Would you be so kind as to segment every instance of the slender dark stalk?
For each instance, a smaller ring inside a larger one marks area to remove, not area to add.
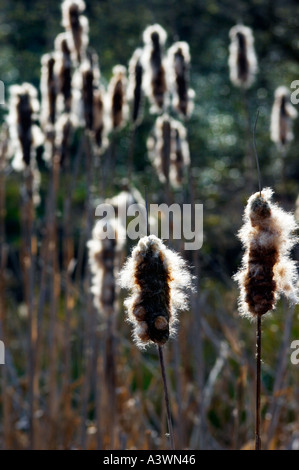
[[[257,315],[256,336],[256,420],[255,443],[255,450],[261,450],[260,424],[261,420],[260,400],[261,394],[261,315]]]
[[[168,428],[170,438],[170,442],[171,450],[175,450],[174,439],[173,429],[171,416],[170,405],[168,390],[167,383],[165,367],[164,359],[163,350],[161,346],[158,346],[159,357],[160,361],[162,378],[163,382],[164,392],[165,401],[167,414]]]
[[[134,123],[133,123],[131,128],[130,137],[129,152],[128,171],[128,178],[130,182],[131,180],[133,171],[134,163],[135,139],[136,141],[136,127]]]
[[[259,115],[259,111],[258,109],[255,122],[253,130],[253,144],[255,156],[257,168],[258,176],[258,182],[260,195],[261,197],[261,176],[260,171],[259,160],[257,152],[255,135],[256,133],[256,128]]]

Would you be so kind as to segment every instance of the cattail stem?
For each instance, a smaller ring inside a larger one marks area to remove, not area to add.
[[[161,346],[158,346],[159,357],[161,369],[162,378],[163,382],[164,392],[165,401],[167,414],[168,428],[170,438],[170,442],[171,450],[175,450],[174,439],[173,429],[171,415],[170,407],[170,403],[167,384],[166,373],[164,359],[163,350]]]
[[[260,426],[261,417],[260,414],[260,408],[261,386],[261,315],[257,315],[256,334],[256,421],[255,444],[255,450],[261,450]]]
[[[133,173],[134,161],[135,142],[136,138],[136,126],[133,122],[130,134],[129,154],[128,171],[128,175],[129,181],[131,181],[132,173]]]

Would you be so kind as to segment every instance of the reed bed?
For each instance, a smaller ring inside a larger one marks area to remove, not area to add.
[[[64,0],[61,7],[63,29],[52,42],[53,48],[41,57],[40,92],[29,83],[11,86],[0,142],[0,337],[5,343],[5,365],[0,365],[0,449],[286,449],[298,447],[298,374],[288,357],[291,340],[298,332],[298,277],[297,266],[295,204],[298,194],[293,178],[288,180],[288,154],[296,137],[296,110],[291,103],[290,90],[283,85],[277,88],[267,116],[263,111],[263,124],[267,118],[269,143],[282,174],[270,174],[262,156],[257,179],[254,157],[259,138],[252,147],[252,114],[257,102],[255,85],[263,71],[262,62],[258,71],[258,41],[254,42],[254,30],[240,23],[229,29],[227,88],[231,80],[237,102],[241,97],[240,122],[233,122],[230,137],[239,130],[241,142],[236,167],[225,173],[225,158],[208,169],[198,164],[197,154],[204,159],[205,142],[199,147],[196,128],[204,124],[205,95],[198,81],[192,79],[192,59],[188,42],[170,34],[159,24],[148,25],[123,64],[115,64],[108,75],[102,73],[103,52],[93,43],[86,6],[83,0]],[[176,240],[171,219],[169,240],[160,238],[160,221],[150,217],[149,205],[155,203],[205,205],[204,245],[201,250],[185,251],[184,238]],[[129,220],[118,223],[111,215],[99,220],[94,214],[99,203],[111,206],[118,217],[134,203],[146,214],[146,229],[138,241],[126,237]],[[12,204],[18,209],[13,223],[10,215]],[[248,320],[240,318],[240,314],[256,322],[256,333]],[[261,186],[261,176],[276,192],[269,188]],[[258,180],[261,189],[256,193],[252,190]],[[158,227],[157,237],[150,231]],[[217,178],[223,169],[223,181]],[[214,188],[219,184],[221,195]]]

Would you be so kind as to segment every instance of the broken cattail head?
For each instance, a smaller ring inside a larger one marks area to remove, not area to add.
[[[166,72],[167,65],[164,56],[164,47],[167,37],[166,32],[160,25],[156,24],[146,28],[143,34],[144,45],[145,44],[143,57],[142,59],[145,72],[144,79],[144,90],[152,105],[151,112],[161,112],[166,107],[168,98],[168,90]]]
[[[193,110],[195,92],[189,88],[189,78],[190,58],[189,45],[184,41],[174,43],[168,51],[168,60],[170,76],[170,85],[173,97],[172,101],[173,107],[178,113],[184,117],[190,116]]]
[[[128,321],[133,325],[133,336],[138,346],[142,349],[152,342],[161,346],[174,334],[178,311],[187,309],[187,300],[186,290],[191,288],[192,277],[183,258],[178,254],[166,247],[160,239],[152,235],[141,238],[120,274],[120,280],[121,286],[131,290],[132,294],[125,302],[128,313]]]
[[[276,89],[274,102],[271,115],[271,138],[274,143],[279,147],[284,147],[293,140],[292,124],[292,120],[296,118],[298,114],[296,109],[292,105],[290,101],[290,92],[285,86],[281,86]]]
[[[239,309],[241,314],[250,317],[262,315],[273,310],[279,297],[282,293],[293,303],[298,303],[297,274],[296,263],[290,259],[290,250],[298,242],[294,234],[297,226],[293,215],[285,212],[272,201],[273,190],[266,188],[250,197],[244,214],[244,224],[238,235],[245,249],[241,268],[234,278],[238,283],[240,288]]]
[[[254,37],[251,28],[241,25],[237,25],[230,29],[229,35],[231,42],[229,49],[229,58],[228,62],[230,70],[230,78],[233,84],[233,85],[246,89],[250,88],[254,81],[257,71],[257,61],[254,46]]]

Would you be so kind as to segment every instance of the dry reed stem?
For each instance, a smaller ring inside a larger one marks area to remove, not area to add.
[[[256,418],[255,441],[255,450],[261,450],[261,438],[260,434],[261,412],[261,365],[261,337],[262,333],[261,328],[261,315],[257,315],[256,332]]]

